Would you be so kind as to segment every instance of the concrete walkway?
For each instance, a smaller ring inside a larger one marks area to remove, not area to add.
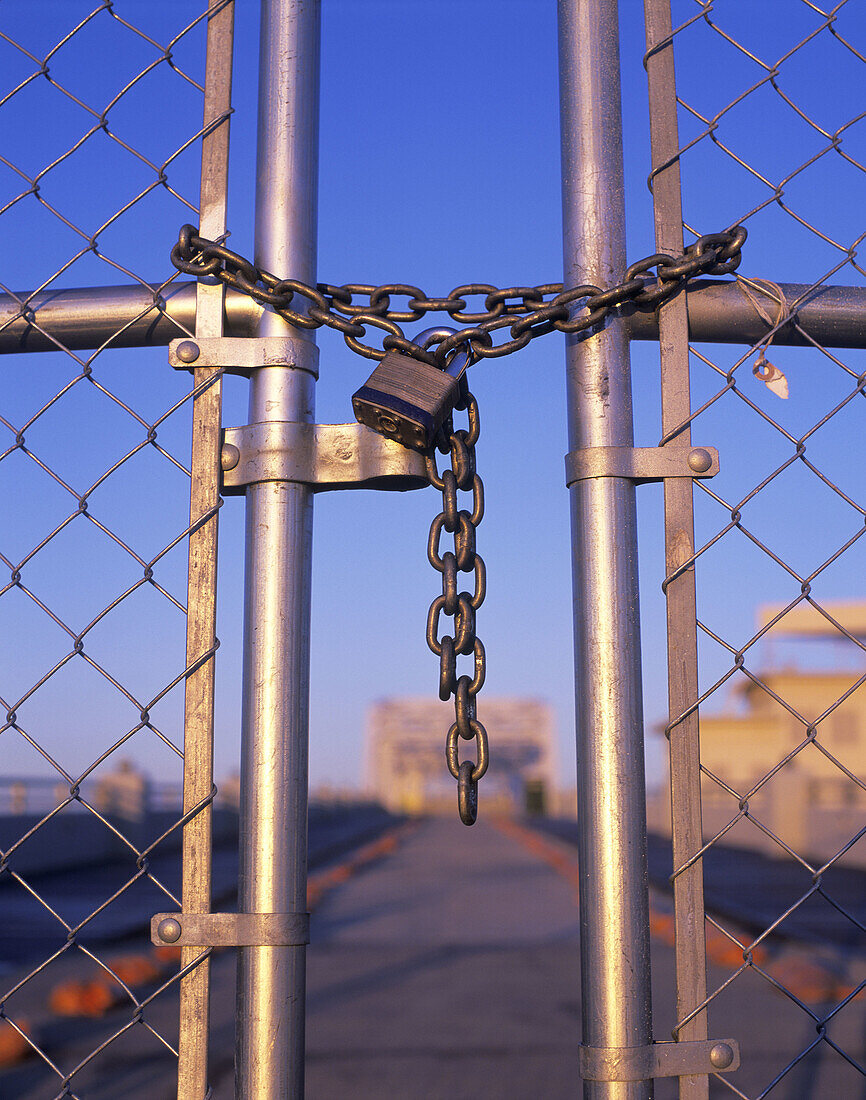
[[[576,1048],[580,1040],[577,904],[572,886],[484,820],[469,830],[451,818],[420,823],[391,857],[352,879],[326,897],[314,915],[309,962],[307,1097],[314,1100],[448,1097],[453,1100],[578,1096]]]

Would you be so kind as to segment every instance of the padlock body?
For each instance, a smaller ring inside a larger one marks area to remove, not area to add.
[[[432,447],[441,426],[453,408],[459,392],[461,382],[437,368],[397,352],[388,351],[364,386],[353,395],[352,402],[356,419],[375,431],[412,449],[426,451]]]

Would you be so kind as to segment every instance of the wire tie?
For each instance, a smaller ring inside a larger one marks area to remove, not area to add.
[[[784,293],[779,285],[769,280],[751,280],[738,275],[736,281],[741,291],[762,319],[773,328],[777,327],[787,310],[787,303]],[[774,336],[770,335],[764,344],[760,346],[752,371],[755,377],[764,382],[768,389],[778,397],[784,399],[789,397],[788,381],[784,373],[766,358],[765,351],[771,346]],[[778,306],[776,318],[772,320],[757,298],[750,291],[750,287],[776,302]]]

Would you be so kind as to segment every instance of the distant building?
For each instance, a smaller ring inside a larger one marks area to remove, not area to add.
[[[145,774],[137,770],[130,760],[121,758],[112,771],[104,771],[97,782],[95,804],[100,812],[134,821],[142,820],[150,807],[150,782]],[[68,797],[68,788],[64,792]]]
[[[856,686],[866,669],[866,658],[859,670],[772,667],[769,661],[753,670],[758,682],[741,675],[723,713],[700,713],[701,762],[707,773],[702,782],[704,841],[711,839],[739,812],[739,800],[784,761],[782,765],[749,800],[749,813],[799,855],[829,859],[866,825],[866,793],[847,772],[866,783],[866,685]],[[844,639],[836,627],[807,605],[788,614],[779,622],[772,636],[777,639],[805,638]],[[723,839],[722,843],[757,848],[782,856],[784,850],[753,823],[741,820]],[[854,637],[866,637],[866,604],[824,603],[823,608]],[[650,828],[669,831],[668,790],[649,799]],[[866,839],[845,860],[866,865]],[[759,608],[758,619],[762,626],[772,621],[782,608]],[[815,725],[815,741],[785,759],[807,740],[809,724]],[[737,794],[733,796],[716,778]]]
[[[807,738],[808,723],[817,722],[815,740],[787,762],[772,780],[788,790],[788,798],[797,788],[797,802],[807,806],[838,807],[855,804],[866,806],[866,794],[831,758],[859,777],[866,777],[866,691],[861,686],[824,717],[820,717],[849,691],[858,678],[853,673],[821,672],[785,668],[758,673],[763,687],[748,680],[736,692],[746,710],[740,714],[706,715],[701,720],[702,764],[738,791],[746,792]],[[716,783],[705,784],[705,796],[712,801],[725,793]],[[785,701],[788,707],[782,706],[773,696]]]
[[[373,705],[368,714],[366,737],[365,787],[368,793],[391,811],[406,813],[456,813],[456,783],[448,771],[445,759],[445,738],[454,718],[453,705],[430,698],[388,698]],[[546,812],[556,786],[553,713],[550,706],[534,699],[485,697],[479,704],[479,717],[488,732],[490,747],[490,766],[479,786],[480,805],[491,813]],[[474,742],[461,742],[462,758],[474,758]]]

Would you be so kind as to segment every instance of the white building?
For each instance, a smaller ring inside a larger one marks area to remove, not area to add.
[[[374,704],[368,712],[365,761],[365,785],[367,793],[395,813],[456,813],[456,782],[448,771],[445,758],[446,735],[455,718],[453,704],[425,697],[384,699]],[[490,765],[479,785],[479,803],[484,810],[495,813],[536,812],[549,808],[557,783],[552,707],[538,700],[519,698],[485,698],[479,700],[478,717],[487,730],[490,749]],[[474,759],[474,742],[460,740],[461,759]]]

